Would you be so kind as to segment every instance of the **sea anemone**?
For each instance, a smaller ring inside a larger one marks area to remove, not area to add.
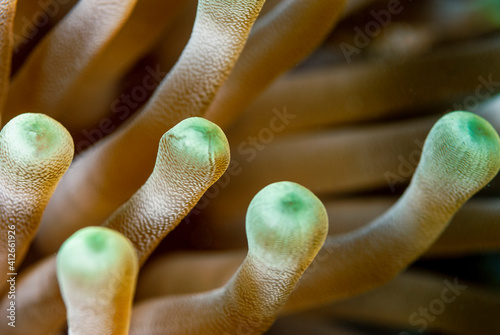
[[[500,246],[498,187],[493,179],[500,169],[499,52],[500,7],[494,0],[464,1],[284,0],[140,0],[103,1],[95,0],[22,0],[0,2],[0,99],[2,128],[0,134],[0,218],[4,241],[0,245],[4,320],[0,325],[1,334],[307,334],[423,334],[500,334],[500,323],[495,316],[500,308],[498,253]]]

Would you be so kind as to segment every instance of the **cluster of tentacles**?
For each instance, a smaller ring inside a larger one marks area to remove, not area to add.
[[[500,168],[500,101],[500,6],[496,1],[298,0],[0,0],[0,99],[2,128],[0,134],[0,333],[21,335],[74,334],[234,334],[485,334],[500,334],[500,275],[496,271],[500,246],[500,190],[494,179]],[[483,271],[471,277],[470,268]]]

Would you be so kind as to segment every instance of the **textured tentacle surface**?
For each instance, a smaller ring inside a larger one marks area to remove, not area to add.
[[[211,226],[214,226],[214,234],[229,219],[239,218],[239,222],[243,222],[243,212],[252,195],[267,184],[284,179],[299,183],[319,195],[334,194],[380,188],[388,184],[392,187],[401,185],[409,180],[416,166],[415,157],[420,155],[425,137],[436,121],[436,116],[367,127],[362,126],[334,131],[322,131],[291,136],[278,139],[271,143],[264,142],[256,140],[260,135],[249,137],[238,145],[234,159],[240,171],[216,198],[212,199],[205,211]],[[410,157],[411,163],[401,168],[401,157]]]
[[[500,250],[500,232],[498,221],[500,214],[500,201],[499,197],[485,198],[478,197],[472,199],[462,206],[450,222],[448,226],[426,253],[425,257],[454,257],[469,254],[476,254],[491,251]],[[388,210],[397,200],[392,197],[367,198],[358,198],[330,201],[326,201],[325,206],[330,218],[335,218],[335,222],[329,226],[329,235],[337,235],[353,231],[366,225]]]
[[[190,116],[199,116],[205,111],[236,61],[248,36],[250,30],[263,4],[263,0],[230,1],[214,0],[200,0],[198,8],[197,17],[190,40],[178,62],[157,90],[140,115],[125,127],[85,153],[65,176],[44,216],[40,238],[44,251],[53,251],[62,241],[45,242],[44,234],[50,234],[49,226],[55,222],[62,222],[66,225],[75,227],[84,224],[100,224],[118,207],[130,197],[146,180],[153,168],[158,141],[165,132],[178,122]],[[71,212],[66,211],[69,206],[74,208]],[[79,190],[78,194],[73,193],[75,189]],[[82,204],[76,209],[76,203]]]
[[[500,199],[497,197],[472,199],[459,210],[443,233],[427,252],[426,256],[438,257],[443,256],[457,256],[469,253],[478,253],[489,251],[500,250],[500,230],[498,226],[498,218],[500,214]],[[394,197],[354,197],[345,199],[325,200],[324,203],[330,219],[329,235],[337,235],[350,232],[367,225],[385,212],[398,200]],[[222,216],[216,225],[210,225],[210,232],[213,243],[217,248],[244,248],[247,244],[243,225],[238,215]]]
[[[36,232],[44,210],[58,182],[71,163],[73,155],[73,142],[67,131],[56,121],[42,114],[23,114],[12,120],[0,131],[0,233],[10,242],[0,244],[1,272],[1,278],[5,280],[8,273],[16,273],[17,269],[24,257]]]
[[[207,120],[200,118],[190,118],[183,121],[164,135],[161,141],[156,167],[151,176],[143,187],[105,222],[104,226],[121,232],[132,241],[140,264],[144,262],[164,236],[174,228],[209,186],[223,173],[229,162],[229,153],[227,140],[219,127]],[[57,331],[64,316],[64,307],[56,281],[56,268],[54,262],[46,261],[53,265],[36,266],[19,284],[20,295],[18,299],[24,302],[19,309],[24,315],[37,316],[23,320],[23,330],[27,329],[33,334],[44,334],[48,331]],[[53,311],[47,316],[43,306],[49,300]],[[38,287],[27,287],[38,280],[48,284]],[[188,178],[191,183],[185,183]],[[50,255],[49,259],[56,257]]]
[[[89,227],[81,230],[72,235],[62,246],[57,256],[57,275],[62,295],[68,311],[69,334],[74,335],[102,334],[117,335],[124,335],[128,334],[133,295],[139,266],[135,250],[131,242],[118,232],[102,227]]]
[[[131,240],[138,253],[141,265],[158,244],[182,219],[193,207],[205,192],[225,171],[229,163],[229,145],[223,132],[218,126],[203,118],[188,118],[177,125],[169,131],[162,137],[155,168],[149,179],[134,196],[122,206],[105,222],[104,226],[114,229],[122,233]]]
[[[487,184],[497,173],[500,167],[500,140],[497,133],[487,121],[473,114],[464,112],[454,112],[444,116],[433,127],[426,140],[420,162],[409,186],[403,195],[393,207],[373,223],[349,234],[329,237],[322,250],[297,289],[291,296],[286,307],[288,311],[349,297],[379,286],[389,281],[425,251],[435,241],[459,208],[473,195]]]
[[[143,299],[158,296],[200,292],[220,287],[226,283],[244,259],[245,255],[243,249],[247,245],[238,237],[238,233],[233,232],[233,240],[227,243],[232,248],[242,248],[228,251],[205,252],[184,252],[169,254],[156,259],[147,265],[141,275],[138,285],[137,295],[139,299]],[[498,218],[500,214],[500,201],[497,197],[493,199],[472,199],[463,206],[454,217],[444,232],[426,252],[424,257],[450,257],[496,250],[500,249],[500,241],[498,225]],[[330,221],[329,236],[349,233],[368,225],[389,209],[396,201],[393,197],[386,199],[374,198],[337,200],[324,202]],[[180,274],[176,276],[168,276],[175,272]]]
[[[284,303],[302,274],[320,249],[327,234],[327,219],[325,209],[321,203],[311,192],[297,184],[285,182],[270,185],[257,194],[250,204],[247,214],[247,231],[249,250],[243,263],[236,273],[223,288],[205,293],[146,301],[134,309],[131,326],[131,334],[240,334],[260,334],[269,328]],[[195,312],[196,318],[191,317]]]

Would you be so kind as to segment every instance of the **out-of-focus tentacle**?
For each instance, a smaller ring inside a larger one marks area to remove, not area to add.
[[[126,105],[121,95],[119,100],[115,100],[119,94],[120,82],[124,75],[139,58],[144,56],[174,19],[185,2],[177,0],[140,0],[136,5],[129,18],[106,47],[101,52],[81,78],[72,87],[67,89],[67,94],[54,111],[60,120],[68,129],[75,130],[85,128],[110,114],[119,114],[119,119],[124,119],[130,115],[132,111],[130,107],[127,114],[121,110]],[[146,98],[144,92],[152,92],[158,83],[163,79],[156,66],[146,68],[143,80],[139,82],[138,87],[133,92],[133,96],[129,99],[135,104],[141,105]],[[158,74],[153,77],[150,72]],[[135,99],[142,96],[142,99]]]
[[[69,89],[87,69],[99,54],[110,42],[127,19],[135,6],[136,0],[80,0],[71,11],[36,47],[14,78],[8,96],[5,115],[6,119],[10,119],[21,113],[30,112],[37,112],[52,115],[56,112],[57,104],[65,98],[65,94],[70,93]]]
[[[318,317],[336,318],[375,324],[393,328],[408,329],[412,328],[419,332],[438,330],[443,332],[464,335],[473,334],[484,335],[500,333],[500,324],[492,314],[500,308],[500,295],[496,291],[479,287],[459,278],[444,277],[423,272],[411,271],[401,274],[382,287],[357,297],[312,311]]]
[[[492,97],[491,93],[486,86],[478,90],[478,86],[490,80],[498,83],[500,76],[500,61],[497,56],[500,50],[500,38],[496,37],[477,42],[472,42],[473,46],[449,47],[429,55],[404,59],[389,66],[383,61],[376,61],[361,62],[347,66],[332,66],[290,75],[277,81],[257,99],[226,133],[232,142],[239,143],[249,134],[256,135],[264,127],[269,127],[270,121],[285,107],[294,118],[275,135],[280,136],[286,133],[356,122],[381,119],[389,117],[408,116],[408,109],[412,109],[409,113],[428,113],[433,111],[429,106],[442,104],[454,99],[478,92],[481,97]],[[457,68],[463,69],[457,72]]]
[[[251,101],[280,75],[297,64],[318,46],[326,37],[336,24],[345,5],[345,0],[316,0],[306,2],[300,0],[282,1],[257,23],[237,64],[206,113],[206,117],[225,129]]]
[[[14,23],[14,18],[16,10],[17,0],[7,0],[5,1],[0,1],[0,11],[1,15],[0,20],[0,126],[1,128],[2,113],[9,87],[11,68],[11,64],[14,41],[13,35]]]

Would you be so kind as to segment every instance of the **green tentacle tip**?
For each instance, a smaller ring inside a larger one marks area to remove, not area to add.
[[[0,136],[0,146],[8,148],[10,156],[15,159],[19,159],[25,161],[30,161],[43,160],[55,156],[63,154],[72,156],[73,146],[72,138],[66,129],[59,123],[53,119],[43,114],[27,113],[18,116],[9,121],[2,130]]]
[[[497,173],[500,168],[500,138],[495,130],[488,121],[472,113],[457,111],[443,116],[432,128],[425,145],[422,160],[432,171],[427,171],[437,178],[454,179],[458,176],[465,180],[473,180],[480,184],[488,183]]]
[[[63,276],[72,278],[84,283],[98,282],[118,273],[128,273],[133,274],[138,267],[138,263],[136,251],[130,241],[123,235],[113,230],[102,227],[88,227],[78,231],[65,241],[61,247],[57,256],[57,267],[58,277]]]
[[[229,145],[226,137],[223,131],[215,124],[203,118],[197,117],[192,117],[184,120],[179,123],[162,136],[161,142],[163,146],[169,142],[169,148],[173,145],[184,154],[200,162],[209,162],[222,159],[229,161]]]
[[[249,249],[249,253],[263,260],[270,266],[282,267],[297,266],[307,266],[322,246],[326,237],[328,229],[328,221],[326,211],[320,200],[309,190],[295,183],[289,182],[279,182],[267,186],[256,195],[251,202],[247,212],[246,221],[246,229]]]
[[[471,141],[480,141],[486,145],[490,144],[495,146],[498,142],[498,135],[495,130],[488,121],[477,115],[472,113],[466,112],[462,112],[458,111],[447,115],[447,118],[457,123],[457,127],[461,128],[462,131],[467,134]]]

